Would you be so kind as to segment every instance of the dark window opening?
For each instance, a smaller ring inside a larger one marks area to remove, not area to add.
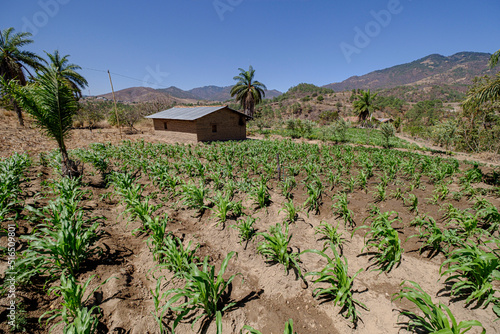
[[[213,124],[212,127],[212,133],[216,133],[217,131],[217,125]]]
[[[239,118],[239,125],[241,126],[245,125],[244,119],[241,115]]]
[[[164,129],[167,130],[167,122],[164,122]]]

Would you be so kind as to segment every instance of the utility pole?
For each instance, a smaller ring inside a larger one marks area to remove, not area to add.
[[[120,139],[122,136],[121,129],[119,120],[117,111],[117,107],[115,95],[113,86],[111,78],[110,72],[109,70],[107,71],[108,73],[111,86],[114,103],[115,115],[118,127],[119,127],[119,129]]]

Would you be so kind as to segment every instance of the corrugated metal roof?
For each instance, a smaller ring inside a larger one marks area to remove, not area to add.
[[[176,107],[166,110],[157,113],[152,115],[146,116],[146,118],[161,119],[189,120],[195,120],[205,116],[212,113],[216,111],[228,107],[226,106],[217,106],[215,107]],[[243,114],[235,110],[228,108],[229,109],[239,114]]]

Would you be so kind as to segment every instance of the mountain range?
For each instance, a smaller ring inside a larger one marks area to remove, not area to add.
[[[376,71],[360,76],[353,76],[341,82],[328,84],[323,86],[337,91],[344,91],[354,89],[390,90],[398,87],[409,86],[424,92],[437,87],[446,87],[446,89],[463,93],[467,91],[468,87],[476,76],[492,75],[496,73],[496,69],[489,69],[487,65],[491,54],[476,52],[460,52],[450,56],[443,56],[436,53],[411,62]],[[178,103],[194,103],[200,100],[222,102],[231,99],[230,92],[231,86],[218,87],[214,85],[194,88],[186,91],[173,86],[168,88],[156,89],[145,87],[133,87],[115,92],[117,100],[132,102],[143,102],[158,99],[163,99],[167,98]],[[269,90],[265,92],[265,97],[271,99],[283,94],[276,90]],[[113,94],[109,93],[100,96],[111,99]]]
[[[411,62],[376,71],[360,76],[353,76],[341,82],[324,85],[323,87],[332,89],[336,91],[342,91],[354,89],[387,89],[402,86],[452,86],[461,91],[471,84],[476,76],[491,75],[497,72],[488,68],[488,62],[491,54],[487,53],[471,52],[460,52],[447,57],[437,54],[433,54]]]

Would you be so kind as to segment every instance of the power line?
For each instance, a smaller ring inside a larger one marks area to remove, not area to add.
[[[132,80],[139,81],[143,83],[152,84],[150,85],[158,86],[164,88],[169,88],[169,87],[156,83],[148,81],[135,78],[117,73],[113,72],[110,72],[111,74],[122,77]],[[97,69],[85,67],[80,67],[83,69],[99,72],[108,73],[108,71],[104,70]]]

